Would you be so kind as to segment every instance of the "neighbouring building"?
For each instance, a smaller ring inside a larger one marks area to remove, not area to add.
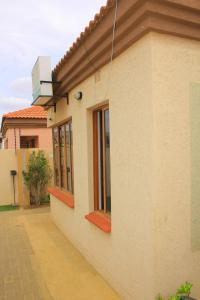
[[[52,133],[51,129],[47,128],[47,111],[45,111],[43,107],[30,107],[20,110],[8,113],[3,115],[1,127],[2,135],[2,149],[34,148],[52,149]]]
[[[29,158],[33,150],[41,149],[45,151],[45,153],[48,158],[51,166],[52,164],[53,149],[52,144],[52,130],[47,127],[47,111],[45,111],[43,107],[30,107],[3,115],[1,127],[2,136],[0,136],[0,144],[2,139],[2,148],[0,152],[0,165],[1,163],[0,172],[0,205],[10,204],[15,202],[23,207],[29,207],[31,203],[31,195],[24,183],[22,171],[26,169]],[[13,186],[13,178],[11,175],[11,170],[17,171],[14,178],[15,190]]]
[[[118,292],[124,300],[153,300],[159,292],[165,296],[174,293],[179,285],[187,280],[193,283],[193,297],[200,299],[200,99],[200,0],[109,0],[106,5],[84,31],[52,72],[54,97],[44,105],[55,105],[49,111],[48,125],[53,131],[55,186],[50,188],[52,217],[60,228],[88,260]],[[40,104],[35,100],[34,105]]]
[[[2,133],[0,131],[0,149],[2,149]]]

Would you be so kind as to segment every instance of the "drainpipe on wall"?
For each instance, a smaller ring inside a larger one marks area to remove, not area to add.
[[[19,127],[19,148],[21,148],[20,140],[21,138],[21,129]]]
[[[16,128],[14,128],[14,136],[15,150],[15,155],[16,153]]]

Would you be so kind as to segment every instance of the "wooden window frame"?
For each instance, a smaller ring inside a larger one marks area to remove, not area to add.
[[[69,131],[70,137],[69,135],[70,141],[70,162],[71,178],[71,186],[72,192],[71,192],[67,190],[69,193],[73,194],[74,192],[74,180],[73,163],[73,142],[72,119],[68,120],[64,125],[69,124],[69,128],[72,128]],[[65,151],[66,167],[67,167],[67,159],[66,142],[66,128],[65,131]],[[67,186],[68,188],[68,183],[67,179],[68,177],[67,172],[67,168],[64,169],[66,169],[66,180]]]
[[[53,157],[54,173],[54,184],[55,186],[60,188],[61,184],[60,180],[61,176],[60,171],[60,147],[59,132],[59,128],[58,126],[54,126],[52,129],[53,145]],[[55,156],[54,138],[54,129],[57,129],[58,131],[58,158],[58,184],[57,186],[56,170],[55,166],[56,166],[55,158],[56,154]]]
[[[55,167],[56,163],[55,162],[55,154],[54,139],[54,135],[53,138],[53,150],[54,170],[54,177],[55,175],[54,182],[55,186],[64,192],[66,192],[72,195],[73,195],[74,189],[74,185],[73,187],[74,181],[73,162],[73,141],[70,136],[70,148],[71,166],[70,165],[71,173],[71,179],[72,191],[69,191],[68,188],[68,184],[67,179],[68,181],[67,170],[67,158],[68,152],[67,154],[66,139],[66,125],[71,123],[70,127],[72,127],[72,118],[69,119],[63,123],[53,127],[52,129],[53,131],[56,127],[58,131],[58,185],[56,184]],[[62,177],[61,170],[61,144],[60,146],[61,140],[61,134],[62,126],[64,129],[64,158],[63,156],[64,160],[63,181],[63,186],[61,186],[61,175]],[[70,135],[71,135],[72,134],[70,130]]]
[[[65,128],[66,122],[58,127],[59,133],[59,160],[60,178],[60,189],[64,191],[67,190],[67,180],[66,163],[66,141],[65,132]],[[62,129],[64,130],[63,132],[63,136],[64,144],[63,149],[64,153],[63,158],[63,173],[62,175],[61,168],[61,141]],[[63,182],[63,187],[62,185]],[[63,175],[63,179],[62,177]]]
[[[94,210],[96,211],[100,211],[106,214],[110,215],[106,208],[107,208],[106,191],[107,191],[106,172],[106,164],[105,160],[106,155],[105,150],[105,125],[104,112],[109,109],[109,105],[107,104],[102,106],[101,106],[94,110],[93,113],[93,167],[94,187]],[[102,151],[103,157],[102,155],[103,165],[103,194],[104,206],[104,210],[100,210],[99,207],[99,159],[98,138],[98,114],[96,114],[100,111],[101,111],[103,115],[102,120]]]
[[[39,144],[39,136],[35,135],[33,136],[20,136],[20,142],[19,140],[20,146],[20,148],[24,149],[33,148],[38,148]],[[23,147],[26,142],[28,146],[27,147]],[[30,144],[34,141],[34,147]]]

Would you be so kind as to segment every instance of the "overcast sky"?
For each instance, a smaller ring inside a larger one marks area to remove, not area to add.
[[[1,43],[0,50],[0,71],[1,75],[0,88],[0,120],[2,115],[7,112],[17,110],[29,106],[32,101],[31,72],[34,64],[38,56],[43,55],[51,56],[52,60],[52,68],[57,64],[60,59],[79,35],[80,33],[99,10],[102,5],[106,4],[106,0],[75,0],[71,1],[67,0],[1,0],[0,19],[0,39]]]

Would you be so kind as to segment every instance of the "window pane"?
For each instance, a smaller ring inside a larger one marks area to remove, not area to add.
[[[111,192],[110,169],[110,141],[109,108],[103,108],[94,112],[93,117],[94,115],[93,125],[94,123],[94,191],[95,205],[95,209],[102,210],[105,212],[111,212]]]
[[[65,172],[65,139],[64,132],[65,134],[64,127],[63,125],[61,128],[60,126],[60,166],[61,182],[61,187],[65,188],[66,187]]]
[[[105,177],[106,185],[106,211],[111,212],[111,193],[110,168],[110,135],[109,114],[109,110],[105,110],[104,113],[104,127],[105,135],[104,133],[105,139],[105,169],[106,179]]]
[[[37,136],[33,137],[29,136],[20,136],[20,148],[36,148],[38,144],[38,138]]]
[[[66,135],[66,164],[67,182],[67,190],[72,193],[73,193],[73,172],[72,163],[73,159],[72,154],[72,123],[70,122],[68,122],[65,127]]]
[[[54,161],[54,173],[55,185],[58,186],[59,186],[59,143],[58,128],[54,128],[53,131],[53,139]]]
[[[97,114],[97,123],[98,147],[98,184],[99,188],[98,193],[98,198],[99,202],[98,204],[99,210],[104,210],[104,203],[103,184],[103,148],[102,133],[103,129],[102,131],[102,111],[98,111]]]

